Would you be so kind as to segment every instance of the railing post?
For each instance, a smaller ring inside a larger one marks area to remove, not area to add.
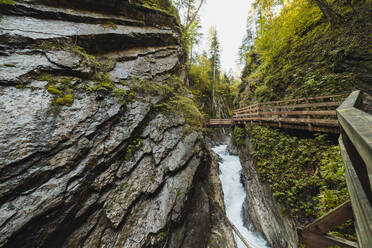
[[[311,123],[308,123],[308,128],[311,133],[313,131],[313,127]],[[307,104],[310,104],[309,100],[306,98],[305,101]],[[308,111],[311,111],[311,108],[310,107],[306,107],[307,112]],[[311,117],[308,113],[307,118],[308,120],[312,118]]]
[[[261,113],[261,105],[260,102],[257,106],[258,119],[259,118],[261,117],[260,111]],[[259,124],[262,125],[262,120],[259,120]]]
[[[279,128],[282,128],[282,124],[280,120],[281,116],[280,112],[279,114],[278,115],[278,122]],[[281,111],[281,108],[277,108],[276,107],[275,112],[279,112]],[[280,102],[279,103],[278,101],[277,106],[280,107]]]

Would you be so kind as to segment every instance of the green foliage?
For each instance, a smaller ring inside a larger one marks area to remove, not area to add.
[[[56,103],[60,105],[72,106],[71,105],[73,104],[74,98],[72,94],[67,94],[62,97],[59,97],[56,99]]]
[[[141,148],[142,146],[143,140],[139,138],[132,140],[130,144],[127,146],[126,151],[124,155],[124,159],[127,161],[131,160],[133,157],[135,152]]]
[[[62,95],[63,92],[56,87],[54,86],[48,86],[47,89],[51,94],[60,95]]]
[[[111,29],[116,30],[117,29],[117,25],[116,24],[112,22],[107,22],[109,23],[101,24],[101,26],[107,29]]]
[[[244,145],[244,140],[246,136],[246,133],[245,128],[242,128],[238,126],[235,126],[233,132],[233,144],[238,147],[240,147]]]
[[[43,73],[39,75],[38,80],[41,81],[47,81],[48,83],[45,87],[49,93],[53,94],[55,96],[54,99],[54,103],[58,105],[72,106],[70,105],[72,105],[74,101],[73,91],[73,86],[71,82],[73,79],[72,77],[51,75],[53,74],[51,74]]]
[[[14,5],[15,3],[15,1],[11,0],[0,0],[0,6],[1,4],[6,5]]]
[[[9,63],[4,63],[3,66],[6,67],[17,67],[13,64]]]
[[[257,169],[261,180],[270,184],[273,194],[284,211],[292,217],[297,223],[302,224],[321,216],[338,206],[349,199],[344,176],[344,168],[338,145],[334,145],[327,139],[326,135],[318,135],[314,138],[300,138],[286,134],[285,132],[266,127],[248,125],[246,129],[254,147],[254,151],[253,155],[257,164]],[[343,227],[340,231],[349,231],[350,225]]]
[[[177,77],[174,76],[163,82],[158,82],[142,80],[134,78],[131,79],[131,83],[128,83],[132,90],[138,93],[146,96],[150,95],[153,96],[157,96],[162,98],[161,102],[155,106],[158,110],[168,115],[175,117],[183,116],[185,120],[189,127],[186,131],[201,130],[204,122],[204,117],[197,107],[193,99],[193,97],[189,89],[184,86],[182,81]]]
[[[220,77],[217,77],[216,81],[213,88],[213,83],[211,68],[211,61],[208,57],[203,55],[204,56],[197,56],[194,63],[191,65],[189,75],[189,80],[191,92],[193,93],[195,101],[200,111],[210,118],[216,117],[219,113],[221,118],[226,117],[232,115],[233,103],[234,99],[238,92],[238,83],[233,77],[226,74]],[[214,101],[218,103],[218,108],[212,110],[212,102],[213,104],[212,94],[213,89],[214,87]]]
[[[273,15],[264,11],[256,24],[257,31],[253,46],[245,56],[245,65],[242,76],[242,84],[240,97],[237,101],[242,105],[256,101],[262,102],[287,98],[307,97],[317,95],[325,95],[348,91],[363,83],[363,79],[359,76],[371,70],[370,63],[370,44],[366,41],[371,38],[371,22],[365,21],[370,18],[364,1],[352,5],[346,1],[327,0],[334,12],[345,21],[332,25],[330,25],[319,8],[313,1],[303,0],[287,2],[277,15]],[[250,45],[249,41],[244,41],[243,45]],[[273,1],[264,1],[270,4]]]
[[[169,14],[175,16],[179,15],[178,14],[177,9],[175,8],[170,0],[133,0],[132,2],[138,5],[140,5],[151,9],[155,9]]]
[[[183,115],[187,124],[191,127],[188,131],[201,130],[203,126],[204,122],[204,117],[195,104],[193,100],[188,97],[178,95],[171,98],[167,101],[159,105],[158,106],[166,113],[171,114],[174,116],[178,116]]]

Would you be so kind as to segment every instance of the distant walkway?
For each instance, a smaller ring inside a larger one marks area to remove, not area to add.
[[[229,127],[233,125],[248,123],[256,123],[260,125],[264,125],[288,129],[293,129],[306,130],[312,132],[316,132],[339,133],[339,125],[337,119],[336,108],[341,104],[348,94],[345,93],[339,94],[324,96],[276,101],[255,104],[235,110],[232,119],[210,119],[207,123],[207,127]]]
[[[300,242],[310,248],[325,248],[336,245],[341,247],[356,248],[372,248],[372,242],[372,96],[358,90],[353,92],[345,99],[345,94],[332,95],[272,102],[251,105],[234,111],[232,119],[212,119],[207,122],[207,127],[227,127],[247,123],[254,123],[282,128],[306,130],[313,132],[321,132],[340,133],[339,143],[345,171],[345,177],[351,201],[345,203],[304,227],[297,229]],[[348,220],[354,221],[357,238],[356,242],[329,235],[328,233],[336,227],[346,222]]]

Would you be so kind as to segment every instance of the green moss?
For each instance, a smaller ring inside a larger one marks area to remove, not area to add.
[[[159,11],[164,12],[170,15],[177,16],[178,16],[178,12],[176,8],[173,6],[171,1],[167,0],[134,0],[133,3],[140,5],[147,8],[154,9]]]
[[[14,5],[16,2],[12,0],[0,0],[0,4],[7,5]]]
[[[149,95],[161,97],[163,99],[160,103],[156,105],[156,108],[163,113],[167,115],[179,116],[183,116],[185,118],[186,124],[188,124],[187,132],[195,130],[202,130],[203,125],[204,121],[204,116],[199,110],[192,98],[187,96],[191,96],[190,90],[183,86],[183,82],[177,77],[173,76],[166,81],[161,83],[149,81],[144,81],[137,78],[132,78],[130,84],[128,84],[134,92],[148,96]],[[129,91],[128,98],[134,98],[135,94]]]
[[[56,104],[60,105],[71,106],[73,103],[74,99],[72,94],[68,94],[62,97],[58,97],[55,102]]]
[[[7,63],[4,63],[3,66],[6,67],[17,67],[13,64]]]
[[[92,55],[87,53],[84,48],[83,48],[79,46],[73,46],[71,47],[67,47],[77,54],[79,54],[82,58],[82,60],[81,65],[93,68],[96,73],[99,69],[101,65],[100,63],[95,56]]]
[[[300,138],[289,135],[282,131],[266,127],[247,125],[246,130],[254,147],[253,155],[257,165],[257,168],[261,181],[269,183],[274,196],[280,205],[282,210],[293,218],[299,224],[303,224],[323,215],[349,199],[344,174],[344,168],[338,145],[328,140],[326,135],[318,135],[314,138]],[[342,228],[341,232],[352,234],[350,225]]]
[[[107,22],[109,23],[101,24],[101,26],[107,29],[108,28],[115,30],[117,29],[117,25],[116,24],[112,22]]]
[[[46,81],[50,84],[55,84],[59,81],[56,80],[56,76],[48,73],[42,73],[38,76],[38,80],[41,81]]]
[[[70,106],[73,104],[74,100],[74,99],[72,94],[68,94],[64,96],[64,101],[65,105]]]
[[[56,103],[62,105],[64,105],[64,98],[62,97],[60,97],[56,99]]]
[[[364,10],[369,6],[361,2],[353,6],[353,12],[348,4],[349,10],[340,13],[344,21],[331,27],[322,16],[317,6],[309,1],[300,1],[292,1],[287,7],[286,11],[282,11],[277,17],[265,23],[265,29],[259,34],[251,51],[246,57],[246,64],[243,72],[240,99],[241,106],[254,101],[262,102],[287,98],[297,98],[321,95],[329,95],[335,93],[346,92],[359,87],[363,83],[363,79],[358,76],[369,72],[370,50],[371,22],[365,21],[370,19],[370,13]],[[337,9],[344,4],[340,2],[333,1],[332,6]]]
[[[131,160],[133,157],[135,152],[141,148],[143,141],[141,138],[137,138],[137,139],[132,140],[130,144],[127,146],[126,151],[124,155],[124,160],[127,161]]]
[[[201,131],[204,123],[204,117],[197,107],[193,100],[188,97],[178,95],[170,98],[169,100],[157,105],[157,106],[164,114],[176,116],[178,118],[178,116],[183,116],[188,127],[185,129],[186,133],[194,131]]]
[[[48,86],[47,88],[48,92],[52,93],[51,94],[57,95],[61,95],[64,93],[56,87],[54,86]]]
[[[242,128],[238,126],[236,126],[234,127],[233,136],[233,144],[239,147],[243,146],[245,137],[246,137],[246,133],[245,128]]]

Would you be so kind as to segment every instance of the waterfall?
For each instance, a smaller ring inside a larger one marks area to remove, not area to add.
[[[222,161],[219,166],[220,170],[220,178],[224,194],[224,200],[226,208],[226,212],[227,216],[230,221],[239,231],[244,237],[251,247],[252,248],[267,248],[269,247],[267,243],[261,234],[251,231],[246,228],[243,223],[242,210],[243,203],[246,196],[246,193],[243,186],[240,181],[240,171],[243,170],[238,156],[233,156],[228,153],[226,145],[221,145],[213,148],[213,151],[217,153],[222,159]],[[246,248],[246,247],[237,236],[238,235],[234,234],[236,242],[239,248]]]

